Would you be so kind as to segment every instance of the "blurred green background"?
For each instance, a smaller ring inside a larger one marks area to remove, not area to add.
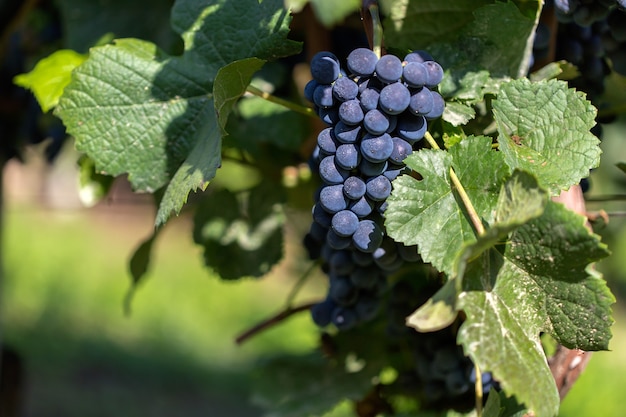
[[[74,161],[77,155],[67,149],[52,170],[35,160],[25,165],[10,162],[5,175],[6,212],[4,221],[3,254],[7,272],[2,293],[2,326],[4,340],[22,354],[26,371],[24,416],[120,416],[171,416],[254,417],[264,413],[251,402],[254,366],[261,357],[278,353],[308,351],[316,345],[318,333],[306,313],[294,317],[239,346],[233,341],[238,334],[280,310],[296,279],[307,266],[299,242],[308,220],[305,215],[291,212],[286,259],[264,279],[223,283],[202,266],[201,249],[191,242],[191,220],[184,215],[169,224],[157,243],[149,277],[135,293],[130,316],[124,315],[123,300],[129,287],[128,258],[138,243],[151,232],[154,213],[145,196],[132,196],[121,181],[110,198],[92,209],[80,208],[76,194]],[[626,312],[618,302],[615,307],[615,324],[611,352],[594,353],[590,364],[562,405],[561,417],[623,416],[622,390],[626,383]],[[625,202],[589,202],[589,211],[603,209],[614,214],[608,227],[597,229],[613,250],[613,256],[599,265],[618,299],[626,293],[626,240],[623,216]],[[590,197],[624,192],[624,175],[613,164],[626,159],[620,142],[626,130],[624,123],[607,126],[603,167],[593,172]],[[298,298],[304,302],[324,295],[323,280],[314,276]],[[334,416],[347,415],[347,406],[333,412]]]

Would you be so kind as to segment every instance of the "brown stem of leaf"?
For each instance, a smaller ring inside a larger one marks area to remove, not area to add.
[[[294,307],[289,307],[275,315],[268,318],[262,321],[256,325],[240,334],[235,340],[238,345],[239,345],[261,332],[270,328],[284,321],[293,315],[303,311],[311,310],[309,309],[320,302],[321,301],[310,302]]]

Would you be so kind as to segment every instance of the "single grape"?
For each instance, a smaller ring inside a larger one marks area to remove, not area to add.
[[[349,308],[341,307],[337,307],[333,312],[331,322],[341,331],[345,331],[350,329],[354,327],[358,324],[358,316],[354,310]]]
[[[399,58],[393,55],[388,54],[382,56],[376,63],[375,67],[375,71],[378,79],[385,83],[395,83],[402,77],[403,69],[402,63]]]
[[[336,162],[336,156],[331,155],[322,159],[319,166],[319,173],[322,180],[328,185],[343,184],[344,180],[350,176],[349,172],[339,166]]]
[[[427,124],[424,116],[417,116],[408,114],[404,114],[399,118],[396,130],[397,134],[411,144],[422,139],[427,129]],[[393,141],[392,146],[393,148]]]
[[[394,148],[389,158],[390,162],[400,165],[406,157],[412,153],[412,146],[405,140],[401,138],[392,138],[393,142]]]
[[[338,109],[335,107],[326,108],[318,107],[318,116],[325,124],[329,126],[333,126],[340,121],[339,116]]]
[[[315,89],[313,95],[313,102],[318,106],[324,108],[332,107],[334,105],[334,101],[332,91],[332,86],[325,84],[319,84]]]
[[[357,215],[353,212],[349,210],[343,210],[338,212],[333,215],[331,224],[332,230],[340,236],[345,237],[349,237],[353,235],[357,228],[359,221]]]
[[[388,178],[383,175],[381,175],[370,179],[366,182],[366,194],[371,200],[376,201],[383,201],[390,195],[392,186]]]
[[[337,142],[334,136],[332,128],[329,127],[322,130],[318,135],[317,140],[317,144],[322,152],[327,155],[335,155],[337,147]]]
[[[346,209],[347,205],[347,200],[344,195],[343,191],[343,187],[342,183],[337,185],[332,185],[326,186],[322,188],[320,194],[319,201],[322,207],[328,212],[332,214],[342,210]]]
[[[425,115],[432,111],[434,102],[433,93],[429,89],[424,87],[417,91],[411,94],[409,105],[408,107],[411,112],[416,115]]]
[[[351,79],[347,77],[340,77],[333,85],[333,94],[336,99],[341,102],[352,100],[356,98],[358,94],[358,85]]]
[[[439,93],[432,91],[431,93],[433,100],[433,107],[430,112],[425,115],[426,119],[434,119],[438,118],[442,116],[445,108],[445,102],[443,98]]]
[[[319,203],[314,204],[312,211],[312,216],[314,221],[323,227],[327,229],[331,227],[332,215],[327,212]]]
[[[304,92],[304,96],[308,101],[313,102],[313,95],[314,91],[317,87],[320,84],[315,80],[311,80],[305,85]]]
[[[329,52],[323,51],[315,54],[311,60],[311,74],[316,81],[321,84],[331,84],[339,77],[340,69],[339,61],[335,55]]]
[[[353,143],[357,142],[360,137],[361,131],[361,125],[351,126],[344,123],[340,121],[335,125],[334,132],[335,137],[339,142],[344,143]]]
[[[403,76],[402,78],[404,82],[411,87],[419,88],[427,84],[429,75],[427,68],[423,63],[419,62],[408,62],[403,69]]]
[[[364,117],[364,113],[359,101],[360,100],[354,99],[342,103],[339,107],[339,117],[341,121],[347,125],[356,125],[360,123]]]
[[[364,218],[372,213],[374,207],[372,202],[365,196],[351,202],[348,208],[353,212],[360,218]]]
[[[313,321],[316,325],[320,327],[324,327],[328,326],[331,322],[333,312],[337,307],[336,303],[329,298],[326,299],[320,303],[316,304],[311,307],[311,316]]]
[[[361,174],[366,177],[372,177],[377,176],[383,174],[387,171],[388,167],[388,162],[387,160],[380,162],[372,162],[362,157],[359,167]]]
[[[363,76],[370,76],[374,73],[378,59],[378,58],[374,52],[365,48],[357,48],[350,53],[347,58],[347,66],[349,71],[353,74]]]
[[[308,232],[303,239],[303,245],[308,255],[310,260],[315,260],[319,259],[321,252],[321,242],[317,240]]]
[[[442,81],[444,74],[443,69],[440,64],[434,61],[427,61],[422,64],[426,67],[428,75],[427,80],[426,86],[432,88],[438,85]]]
[[[369,111],[377,108],[379,103],[380,91],[376,89],[372,88],[366,88],[361,92],[359,97],[361,106],[365,111]]]
[[[352,236],[352,240],[356,249],[364,252],[371,253],[375,251],[379,247],[382,242],[384,232],[378,224],[373,221],[368,219],[365,219],[360,221],[356,231]]]
[[[399,82],[387,85],[380,91],[379,103],[380,107],[386,114],[395,115],[402,113],[410,104],[411,94],[405,85]]]
[[[388,130],[390,124],[388,116],[384,113],[377,109],[372,109],[367,112],[364,117],[363,122],[364,127],[370,134],[375,135],[380,135],[384,133]]]
[[[413,51],[405,56],[404,61],[408,63],[411,62],[415,62],[422,63],[426,61],[433,61],[434,59],[430,54],[426,52],[421,50],[416,50],[418,51]]]
[[[364,196],[366,191],[366,185],[364,181],[360,178],[356,176],[351,176],[344,181],[343,188],[344,193],[348,198],[352,200],[356,200]]]
[[[327,242],[328,247],[334,250],[342,250],[346,249],[350,247],[352,243],[350,237],[346,237],[338,235],[334,230],[328,229],[325,240],[326,244]],[[330,259],[330,256],[322,256],[326,259]]]
[[[335,156],[335,162],[337,166],[347,171],[349,171],[357,167],[362,159],[360,151],[358,146],[352,143],[348,143],[346,144],[342,144],[337,148]]]
[[[364,158],[372,162],[383,162],[387,160],[393,151],[393,142],[391,136],[385,132],[382,136],[374,136],[369,134],[365,135],[361,142],[361,152]]]

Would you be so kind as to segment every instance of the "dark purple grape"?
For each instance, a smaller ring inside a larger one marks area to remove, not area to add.
[[[364,196],[366,191],[366,185],[364,181],[360,178],[355,176],[351,176],[344,181],[344,185],[343,189],[344,193],[348,198],[352,200],[356,200]]]
[[[379,247],[382,242],[383,236],[383,231],[380,226],[373,221],[368,219],[365,219],[360,221],[356,231],[352,236],[352,240],[357,250],[368,253],[372,253]]]
[[[403,81],[411,87],[420,88],[428,83],[429,76],[427,68],[423,63],[419,62],[408,62],[403,69]]]
[[[363,121],[364,113],[359,100],[353,99],[342,103],[339,107],[339,117],[341,121],[347,125],[357,125]]]
[[[358,85],[351,79],[347,77],[340,77],[333,85],[333,95],[338,101],[343,102],[355,99],[358,95]]]
[[[370,179],[366,182],[366,194],[371,200],[376,201],[382,201],[387,199],[391,192],[391,183],[388,178],[383,175],[381,175]]]
[[[396,131],[399,136],[411,144],[422,139],[427,129],[427,124],[424,116],[405,115],[399,118]]]
[[[386,114],[395,115],[402,113],[406,109],[407,109],[410,103],[411,95],[409,91],[405,85],[399,82],[394,83],[386,86],[381,90],[379,100],[379,106]]]
[[[372,109],[365,114],[363,121],[363,126],[370,134],[375,135],[380,135],[386,132],[389,128],[390,124],[389,120],[389,116],[377,109]]]
[[[374,136],[369,134],[365,135],[361,142],[361,152],[364,158],[372,162],[377,163],[386,161],[390,156],[393,151],[393,142],[391,136],[385,132],[382,136]]]
[[[336,163],[336,156],[331,155],[322,159],[319,166],[319,173],[321,178],[326,184],[330,185],[343,184],[344,180],[350,176],[349,171],[342,168]]]
[[[357,48],[350,53],[347,58],[347,66],[349,71],[353,74],[363,76],[370,76],[374,73],[378,59],[378,58],[374,52],[365,48]]]
[[[335,55],[329,52],[322,51],[315,54],[311,60],[311,74],[316,81],[321,84],[331,84],[339,77],[340,69],[339,61]]]
[[[375,69],[376,75],[381,82],[388,83],[394,83],[398,81],[402,77],[403,69],[402,63],[399,58],[393,55],[388,54],[383,56],[376,62]]]
[[[353,235],[357,228],[359,221],[358,217],[352,211],[348,210],[343,210],[338,212],[333,215],[332,220],[331,226],[332,230],[340,236],[345,237],[350,237]]]
[[[342,183],[337,185],[332,185],[326,186],[322,188],[320,194],[319,201],[322,207],[328,212],[332,214],[347,208],[347,200],[344,195],[343,191],[343,187]]]

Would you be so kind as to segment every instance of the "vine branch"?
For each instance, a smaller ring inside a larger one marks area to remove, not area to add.
[[[322,301],[309,302],[295,307],[288,307],[282,311],[262,321],[256,325],[240,334],[235,340],[236,344],[240,345],[255,335],[282,322],[286,319],[297,313],[308,310],[315,305]]]

